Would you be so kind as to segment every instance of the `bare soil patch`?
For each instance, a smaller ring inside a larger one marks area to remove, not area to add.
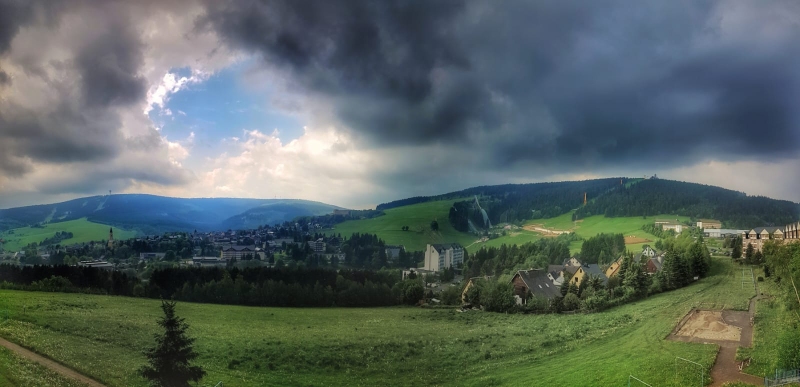
[[[569,230],[564,230],[550,229],[546,228],[541,224],[531,224],[523,226],[524,231],[525,230],[534,232],[539,233],[545,236],[556,236],[567,233],[572,232]]]
[[[633,236],[625,236],[624,238],[625,244],[635,244],[653,242],[650,240],[645,238]]]
[[[728,324],[723,317],[723,311],[715,311],[693,310],[691,314],[678,329],[675,335],[708,340],[729,341],[740,341],[742,330],[740,327]]]

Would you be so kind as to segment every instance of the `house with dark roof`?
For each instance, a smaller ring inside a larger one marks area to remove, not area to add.
[[[511,281],[514,289],[514,294],[519,297],[525,302],[530,296],[550,299],[561,296],[561,292],[560,288],[552,283],[548,276],[547,270],[530,269],[532,270],[519,270],[514,276]]]
[[[603,285],[606,285],[608,279],[598,264],[586,264],[581,266],[575,274],[570,280],[570,283],[579,286],[584,279],[590,276],[599,277],[603,281]]]

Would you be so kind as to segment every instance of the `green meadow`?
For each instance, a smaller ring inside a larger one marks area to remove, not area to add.
[[[425,250],[427,243],[444,243],[457,242],[464,246],[470,245],[479,238],[472,235],[455,230],[451,225],[448,219],[449,210],[454,200],[428,202],[385,210],[385,215],[370,219],[356,220],[347,221],[336,225],[328,234],[335,233],[348,237],[353,233],[372,233],[377,235],[388,244],[395,245],[404,245],[408,251],[418,251]],[[433,220],[437,220],[440,230],[436,232],[430,231],[430,225]],[[403,226],[409,226],[409,231],[402,231]]]
[[[17,355],[3,347],[0,347],[0,386],[20,387],[33,386],[79,387],[84,385],[70,379],[66,378],[55,372],[45,367]]]
[[[682,289],[658,295],[596,314],[546,315],[501,314],[472,311],[462,313],[453,308],[432,309],[412,307],[364,308],[262,308],[186,303],[179,303],[176,312],[190,324],[190,335],[197,339],[195,346],[200,355],[198,362],[209,373],[200,385],[271,386],[305,385],[348,386],[400,385],[505,386],[553,385],[566,386],[624,386],[631,374],[654,385],[673,386],[688,382],[676,379],[674,360],[677,355],[711,367],[717,349],[712,345],[664,341],[680,318],[698,303],[744,307],[754,291],[740,289],[739,266],[723,259],[714,259],[711,276]],[[157,333],[156,319],[161,315],[158,300],[118,297],[0,290],[0,307],[11,310],[12,320],[0,328],[0,335],[113,386],[145,386],[135,372],[145,361],[142,351],[153,344],[153,334]]]
[[[498,247],[503,244],[512,245],[535,241],[543,237],[541,234],[523,229],[507,230],[503,236],[482,242],[475,236],[455,230],[449,223],[448,214],[453,202],[464,199],[455,199],[422,203],[385,210],[385,215],[370,219],[347,221],[337,225],[328,234],[338,233],[346,237],[356,232],[376,234],[388,244],[403,245],[410,251],[425,250],[426,244],[456,242],[466,247],[469,252],[473,253],[482,247]],[[641,229],[642,225],[651,224],[657,219],[676,219],[682,222],[690,219],[684,216],[664,215],[641,217],[629,217],[607,218],[601,215],[589,217],[576,222],[571,221],[574,210],[554,218],[531,220],[527,224],[540,224],[549,229],[564,230],[573,230],[584,239],[602,233],[621,233],[626,236],[634,236],[652,241],[626,245],[632,251],[640,251],[643,245],[654,243],[657,238]],[[570,246],[570,252],[575,253],[580,251],[582,241],[575,241]],[[438,232],[430,231],[430,222],[436,219],[440,227]],[[410,231],[402,231],[402,226],[409,226]]]
[[[653,242],[648,242],[632,244],[628,244],[626,247],[632,251],[640,251],[643,245],[648,244],[653,244],[657,238],[641,229],[644,224],[651,224],[657,219],[676,219],[681,222],[688,221],[689,217],[672,215],[662,215],[643,217],[625,217],[607,218],[601,215],[592,216],[578,221],[572,221],[572,215],[575,211],[571,211],[555,218],[528,221],[528,224],[542,224],[545,228],[557,230],[571,230],[583,238],[588,238],[601,233],[621,233],[626,236],[633,236],[647,239]],[[581,241],[571,243],[570,248],[572,253],[579,252],[582,242]]]
[[[109,226],[102,224],[89,221],[84,218],[69,221],[45,224],[42,228],[23,227],[10,230],[0,233],[0,237],[6,241],[2,246],[5,251],[18,251],[22,249],[27,245],[31,243],[38,243],[48,238],[53,237],[56,232],[67,231],[73,233],[73,238],[62,241],[62,244],[84,243],[94,240],[108,240]],[[137,232],[118,228],[113,229],[115,239],[127,239],[135,236]]]

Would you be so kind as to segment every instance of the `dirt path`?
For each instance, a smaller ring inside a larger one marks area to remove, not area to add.
[[[751,322],[755,314],[756,301],[762,298],[758,292],[757,284],[755,284],[756,296],[752,297],[749,303],[749,309],[746,313],[726,310],[721,311],[722,321],[728,325],[741,328],[740,340],[724,340],[721,336],[719,340],[682,335],[678,335],[680,329],[689,321],[696,310],[690,311],[681,321],[667,338],[669,340],[703,343],[713,343],[719,345],[719,350],[710,374],[713,381],[712,386],[720,386],[728,382],[739,381],[756,385],[763,385],[763,378],[743,373],[739,370],[740,363],[736,361],[736,352],[738,347],[752,347],[753,328]]]
[[[37,354],[18,345],[1,338],[0,339],[0,345],[29,360],[33,361],[54,371],[66,377],[85,384],[90,387],[105,387],[104,385],[94,380],[60,364],[54,361]]]

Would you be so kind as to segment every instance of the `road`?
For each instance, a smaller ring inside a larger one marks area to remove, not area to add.
[[[91,387],[104,387],[106,386],[76,371],[66,367],[54,361],[37,354],[18,345],[4,339],[0,337],[0,345],[25,358],[48,368],[53,371],[58,373],[66,377],[77,381]]]

